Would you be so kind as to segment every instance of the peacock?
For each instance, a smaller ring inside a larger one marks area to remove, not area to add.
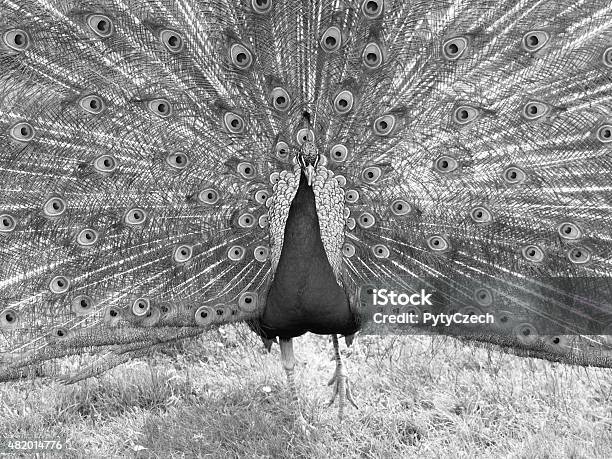
[[[129,360],[227,324],[244,322],[269,349],[278,342],[297,422],[306,423],[300,410],[292,340],[308,332],[332,337],[336,369],[330,383],[342,417],[348,402],[357,406],[340,352],[339,337],[350,345],[356,334],[413,333],[437,334],[526,356],[582,366],[612,367],[612,7],[607,0],[231,0],[0,0],[0,381],[52,377],[70,383],[98,375]],[[64,364],[70,356],[82,357],[77,368]]]

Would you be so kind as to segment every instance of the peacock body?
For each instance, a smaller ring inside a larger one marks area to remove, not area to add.
[[[432,331],[501,346],[524,355],[583,365],[612,366],[611,246],[612,200],[612,7],[608,1],[437,1],[351,0],[147,1],[1,0],[0,11],[0,381],[37,376],[58,376],[70,381],[90,377],[158,347],[227,323],[246,321],[268,344],[280,337],[284,364],[293,385],[291,339],[307,332],[333,335],[338,364],[336,390],[351,399],[337,349],[337,334],[350,337],[368,322],[370,307],[361,300],[364,286],[424,282],[442,292],[431,311],[473,315],[489,310],[497,320],[489,328],[439,327]],[[75,374],[66,374],[60,358],[91,353],[94,357]]]

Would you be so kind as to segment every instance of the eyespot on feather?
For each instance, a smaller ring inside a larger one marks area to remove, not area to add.
[[[493,295],[489,288],[477,288],[474,292],[474,299],[480,306],[485,307],[489,307],[493,305]]]
[[[248,70],[252,66],[253,62],[253,56],[251,52],[248,48],[243,45],[239,43],[234,43],[230,48],[230,58],[233,63],[238,69],[243,70]]]
[[[557,230],[560,237],[564,239],[571,240],[577,240],[581,238],[583,234],[579,226],[574,223],[570,222],[563,222],[558,226]]]
[[[541,118],[545,116],[549,113],[550,109],[548,105],[542,102],[536,101],[529,101],[523,106],[522,115],[526,120],[533,121]]]
[[[536,30],[525,33],[523,37],[521,43],[522,48],[526,51],[530,53],[534,53],[540,50],[545,47],[548,43],[550,39],[550,35],[548,32],[541,30]]]
[[[368,20],[372,20],[380,18],[384,12],[384,4],[383,0],[365,0],[362,2],[361,9],[362,13]]]
[[[12,138],[17,141],[22,142],[28,142],[32,140],[35,136],[36,132],[32,125],[26,122],[20,122],[15,124],[10,128],[9,133]]]
[[[78,295],[72,300],[71,304],[71,308],[72,312],[78,316],[82,316],[90,314],[94,309],[94,303],[91,297],[87,295]]]
[[[253,292],[243,292],[240,296],[238,300],[238,305],[240,309],[246,312],[250,312],[254,311],[257,307],[258,303],[258,299],[257,295]]]
[[[170,153],[166,158],[166,163],[174,169],[179,170],[185,169],[189,165],[190,161],[188,155],[184,153],[180,152],[176,152],[174,153]]]
[[[16,227],[16,220],[12,215],[8,214],[0,214],[0,233],[8,233],[13,231]]]
[[[376,183],[381,176],[382,175],[382,171],[379,167],[375,166],[371,166],[364,169],[362,173],[362,179],[363,179],[365,183],[372,184]]]
[[[108,16],[101,14],[92,14],[87,17],[86,21],[89,27],[98,37],[103,38],[107,38],[111,36],[114,32],[114,24]]]
[[[371,228],[375,223],[375,219],[373,215],[371,213],[367,212],[363,212],[358,218],[358,225],[365,229]]]
[[[224,120],[224,124],[226,128],[230,133],[235,134],[240,134],[244,133],[245,129],[245,123],[243,118],[239,115],[233,112],[226,112],[223,119]]]
[[[527,175],[521,169],[515,166],[508,166],[503,172],[503,177],[505,182],[512,185],[519,184],[525,181]]]
[[[2,37],[4,45],[13,51],[20,52],[26,51],[31,45],[31,40],[29,34],[23,29],[16,28],[14,29],[10,29],[5,32]]]
[[[170,29],[162,29],[159,35],[160,40],[168,51],[174,54],[180,53],[184,47],[184,39],[182,35],[178,31]]]
[[[392,202],[390,207],[393,214],[397,216],[403,216],[408,214],[412,211],[412,206],[406,201],[402,199],[397,199]]]
[[[147,217],[147,213],[143,209],[139,208],[132,208],[125,213],[124,219],[125,223],[131,226],[135,226],[142,225],[146,221]]]
[[[342,45],[342,36],[341,32],[339,28],[335,26],[328,27],[323,34],[320,41],[320,45],[324,52],[328,53],[332,53],[340,49]]]
[[[98,240],[99,236],[98,232],[91,228],[85,228],[79,232],[76,238],[77,242],[80,246],[87,247],[93,246]]]
[[[479,224],[483,224],[490,223],[493,219],[491,212],[486,207],[482,206],[476,206],[471,209],[470,213],[470,217],[475,223]]]
[[[544,259],[545,255],[543,250],[538,246],[534,244],[530,244],[522,248],[521,251],[523,258],[528,261],[535,263],[541,263]]]
[[[445,59],[450,61],[454,61],[460,59],[464,53],[467,48],[469,41],[464,37],[459,36],[448,39],[444,42],[442,46],[442,52]]]
[[[335,111],[338,115],[343,115],[347,114],[352,110],[354,103],[354,96],[351,92],[347,90],[343,90],[336,95],[333,102],[333,107]]]
[[[453,118],[454,122],[460,125],[466,125],[475,121],[480,115],[480,111],[478,108],[468,105],[463,105],[456,108],[453,113]]]
[[[383,52],[380,46],[375,42],[369,42],[364,48],[362,54],[362,61],[365,67],[370,70],[374,70],[379,68],[383,65],[384,57]]]
[[[148,110],[153,114],[157,116],[162,118],[166,118],[170,116],[173,112],[173,108],[171,104],[167,99],[163,98],[159,98],[148,101],[147,106]]]
[[[590,250],[585,247],[579,246],[571,248],[568,252],[567,256],[570,262],[574,264],[581,265],[590,262],[592,258],[592,254]]]
[[[439,235],[431,235],[427,240],[427,245],[429,249],[435,252],[441,253],[446,251],[450,249],[450,244],[446,237]]]
[[[194,317],[195,321],[198,326],[206,326],[212,323],[215,317],[214,312],[211,307],[205,306],[200,306],[195,312]]]
[[[396,120],[395,116],[390,114],[386,114],[379,117],[374,120],[373,125],[373,129],[375,134],[379,136],[386,136],[390,134],[393,130],[395,128]]]
[[[354,256],[356,252],[355,246],[352,244],[347,242],[343,244],[342,250],[343,257],[350,258]]]
[[[254,258],[259,262],[263,263],[268,260],[269,252],[269,248],[264,246],[259,246],[254,249]]]
[[[280,87],[276,87],[271,91],[270,95],[270,99],[274,108],[279,111],[284,112],[290,108],[291,104],[291,99],[288,93],[285,89]]]
[[[148,314],[151,308],[150,302],[148,298],[141,297],[133,301],[131,308],[133,315],[137,317],[143,317]]]
[[[217,203],[220,198],[219,194],[214,188],[208,188],[203,190],[198,193],[198,201],[203,204],[209,205],[213,205]]]
[[[66,210],[66,204],[64,200],[57,196],[55,196],[50,198],[44,203],[43,208],[43,212],[45,216],[50,217],[57,217],[62,215]]]
[[[390,252],[388,248],[385,245],[381,244],[377,244],[372,247],[372,251],[374,255],[376,258],[385,259],[389,257],[390,256]]]
[[[347,147],[341,144],[335,144],[330,150],[330,159],[336,162],[345,162],[348,156],[348,151]]]
[[[102,113],[106,109],[106,105],[104,101],[101,97],[94,94],[90,94],[83,97],[79,99],[79,105],[85,112],[93,115],[97,115]]]
[[[116,170],[117,166],[117,160],[113,156],[109,155],[101,155],[94,160],[93,165],[94,169],[98,172],[102,174],[109,174]]]
[[[272,4],[272,0],[251,0],[251,6],[254,11],[255,12],[259,14],[264,14],[271,10]]]
[[[52,293],[57,294],[62,294],[69,290],[70,286],[70,281],[64,276],[54,276],[49,283],[49,288]]]
[[[12,330],[18,327],[20,322],[20,318],[19,313],[15,310],[11,308],[7,308],[0,312],[0,329],[5,330]]]
[[[438,172],[445,173],[450,173],[455,171],[458,169],[459,165],[458,161],[454,158],[450,156],[445,155],[438,158],[434,163],[434,167]]]
[[[237,165],[237,172],[245,179],[249,180],[254,178],[256,174],[256,172],[255,168],[251,163],[247,162],[242,162]]]
[[[191,246],[182,244],[174,249],[173,255],[173,259],[175,263],[180,264],[190,261],[193,255],[193,249]]]
[[[535,327],[528,323],[523,323],[516,326],[514,330],[514,334],[521,343],[526,345],[530,345],[534,343],[538,338],[538,333]]]
[[[246,250],[241,246],[236,245],[229,248],[227,254],[228,258],[232,261],[236,262],[240,261],[244,258]]]

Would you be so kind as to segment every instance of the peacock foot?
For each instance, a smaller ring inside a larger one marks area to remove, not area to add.
[[[300,411],[295,417],[294,423],[297,428],[303,436],[309,437],[315,431],[315,427],[308,423],[301,413]]]
[[[336,370],[328,385],[333,385],[333,394],[328,406],[328,407],[332,405],[337,397],[339,401],[339,408],[338,415],[340,420],[342,420],[344,416],[344,411],[347,399],[357,410],[359,408],[356,403],[353,396],[349,380],[344,367],[343,364],[337,365]]]

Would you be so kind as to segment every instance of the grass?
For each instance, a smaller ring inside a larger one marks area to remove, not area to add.
[[[64,453],[67,457],[300,457],[317,458],[340,457],[380,458],[393,457],[478,457],[571,458],[612,457],[612,381],[609,370],[577,368],[520,358],[427,337],[380,338],[360,337],[352,348],[343,350],[360,410],[349,408],[347,418],[340,424],[337,419],[337,407],[326,408],[331,391],[325,384],[334,370],[328,338],[309,335],[296,340],[297,374],[302,393],[302,409],[307,420],[317,428],[309,438],[293,427],[288,394],[277,345],[269,355],[255,338],[229,327],[173,350],[121,366],[100,378],[69,386],[46,382],[30,382],[0,385],[0,437],[66,438],[68,446]]]

